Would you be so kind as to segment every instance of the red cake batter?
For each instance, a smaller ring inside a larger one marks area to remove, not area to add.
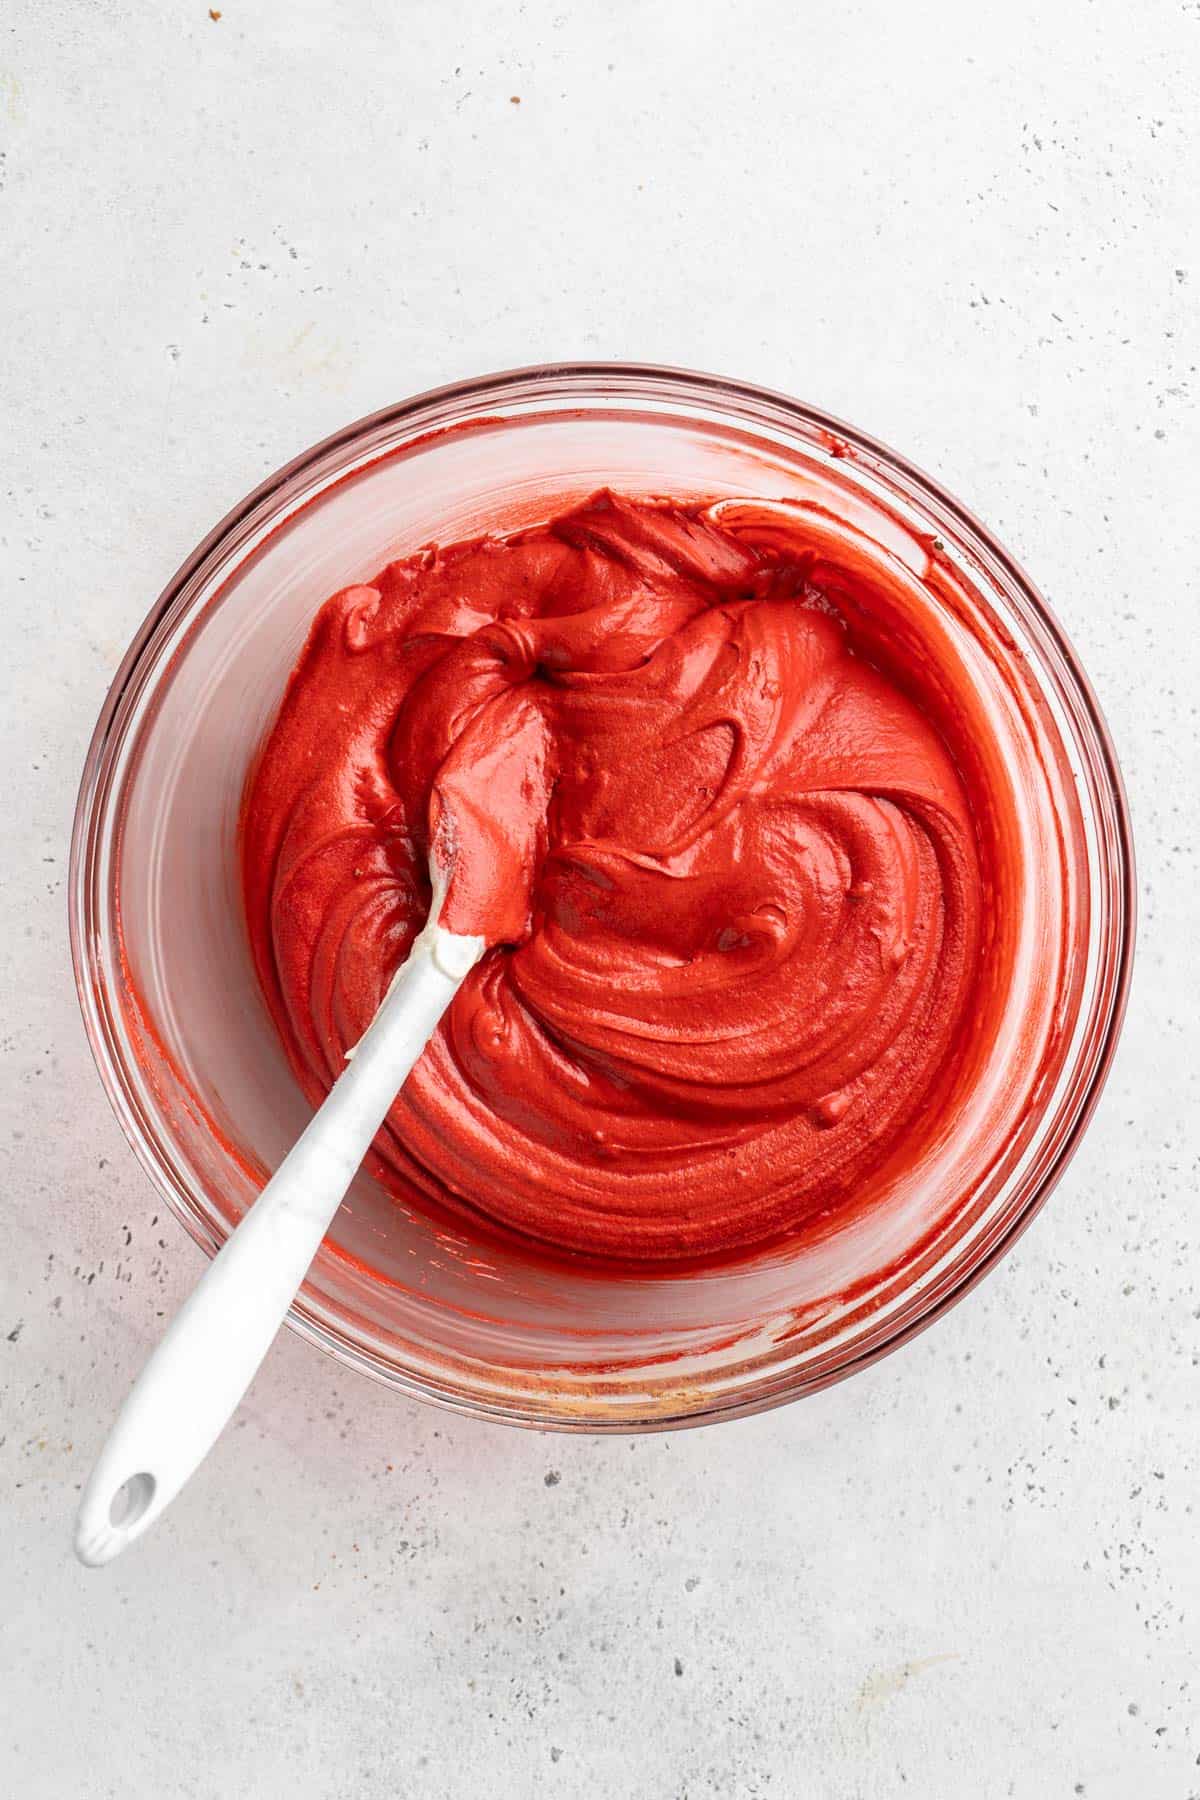
[[[421,1208],[468,1214],[556,1249],[627,1261],[728,1255],[775,1237],[818,1231],[843,1207],[885,1202],[889,1173],[912,1164],[947,1126],[987,1017],[1001,827],[972,738],[970,699],[868,555],[839,551],[837,535],[756,511],[638,502],[606,493],[536,529],[426,551],[332,597],[319,613],[247,792],[243,824],[245,898],[255,960],[269,1006],[306,1092],[320,1099],[364,1030],[428,911],[430,834],[445,824],[457,857],[443,923],[491,943],[396,1102],[376,1146],[397,1197]]]

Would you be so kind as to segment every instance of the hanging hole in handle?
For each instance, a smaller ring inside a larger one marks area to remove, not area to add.
[[[156,1483],[152,1474],[142,1471],[128,1478],[113,1496],[109,1510],[109,1523],[115,1529],[131,1529],[142,1519],[154,1498]]]

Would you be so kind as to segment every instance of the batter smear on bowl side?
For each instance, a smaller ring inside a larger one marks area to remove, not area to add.
[[[308,1095],[322,1098],[367,1025],[429,910],[428,830],[448,796],[460,841],[444,924],[501,940],[475,968],[392,1109],[376,1147],[389,1187],[410,1206],[480,1219],[559,1251],[648,1264],[733,1255],[772,1239],[819,1233],[848,1211],[885,1204],[889,1185],[950,1128],[1000,1001],[1007,832],[979,745],[970,689],[920,608],[919,581],[858,529],[780,501],[675,504],[604,493],[534,529],[423,551],[332,597],[319,612],[247,791],[242,826],[244,891],[255,962],[270,1010]]]

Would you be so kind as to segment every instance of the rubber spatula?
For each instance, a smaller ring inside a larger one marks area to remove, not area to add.
[[[487,947],[485,936],[451,932],[440,923],[446,889],[445,875],[435,879],[430,919],[392,981],[371,1024],[317,1113],[203,1275],[149,1359],[122,1407],[82,1497],[76,1525],[75,1552],[88,1567],[107,1564],[151,1526],[201,1463],[241,1401],[288,1312],[345,1192],[401,1087],[464,979]]]

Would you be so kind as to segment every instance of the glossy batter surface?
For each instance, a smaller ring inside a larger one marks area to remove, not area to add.
[[[460,853],[444,923],[493,940],[398,1099],[377,1145],[396,1196],[418,1206],[463,1211],[558,1249],[611,1258],[662,1259],[729,1254],[776,1236],[817,1230],[844,1204],[862,1204],[943,1129],[970,1036],[989,892],[973,822],[988,796],[969,793],[946,741],[949,675],[911,644],[882,657],[869,569],[838,567],[803,533],[712,510],[602,495],[533,531],[427,551],[329,599],[318,616],[246,796],[243,881],[254,955],[266,997],[299,1075],[315,1100],[331,1085],[427,914],[429,837],[449,807]]]

